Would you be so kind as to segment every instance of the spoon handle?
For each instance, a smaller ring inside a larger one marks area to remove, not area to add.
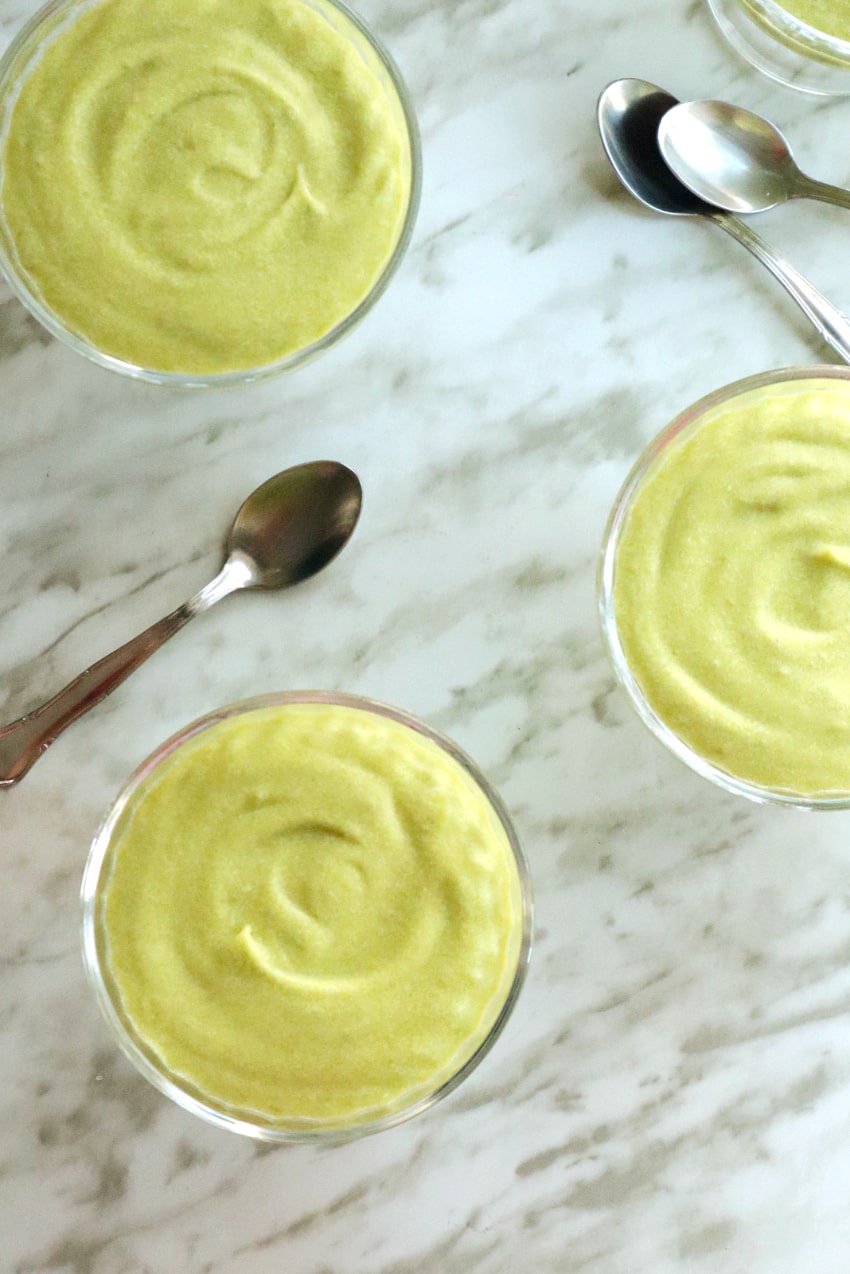
[[[746,248],[773,274],[808,317],[823,338],[845,362],[850,363],[850,320],[819,291],[809,280],[778,254],[759,236],[739,219],[726,213],[711,213],[708,217]]]
[[[239,561],[230,558],[216,578],[191,599],[85,670],[41,707],[0,729],[0,787],[10,787],[18,782],[63,731],[107,696],[193,617],[230,592],[250,583],[250,570]]]
[[[0,729],[0,787],[11,786],[20,780],[62,731],[104,698],[122,682],[191,617],[191,613],[181,607],[85,670],[47,702],[29,714]]]
[[[795,191],[796,197],[810,198],[836,206],[844,208],[850,208],[850,190],[819,181],[802,174]]]

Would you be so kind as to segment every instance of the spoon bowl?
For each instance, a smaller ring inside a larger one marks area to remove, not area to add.
[[[624,187],[645,206],[654,211],[668,215],[709,215],[714,211],[689,190],[668,168],[660,151],[657,139],[660,125],[666,113],[678,105],[678,99],[652,83],[637,79],[621,79],[610,84],[600,95],[597,110],[598,125],[602,143],[611,164]]]
[[[720,209],[746,214],[764,211],[793,198],[807,197],[850,208],[850,192],[812,179],[800,170],[782,133],[769,121],[749,110],[723,102],[706,100],[678,104],[665,113],[658,125],[658,144],[664,160],[675,176],[696,196]]]
[[[677,99],[650,82],[631,78],[612,82],[601,94],[597,110],[598,127],[607,156],[625,188],[646,207],[665,215],[705,217],[735,239],[762,263],[793,298],[822,336],[845,362],[850,362],[850,322],[818,289],[739,219],[709,204],[685,186],[666,164],[659,146],[659,130],[668,113],[679,104]]]
[[[292,586],[320,571],[343,549],[357,524],[363,494],[356,474],[339,463],[322,461],[293,466],[266,481],[245,500],[236,516],[226,543],[227,557],[218,575],[191,599],[121,647],[91,666],[40,708],[0,730],[0,787],[10,787],[19,781],[63,730],[107,696],[155,651],[191,619],[230,593],[243,589],[280,589]]]
[[[246,498],[237,513],[227,541],[228,558],[238,554],[251,567],[253,579],[248,587],[279,589],[297,584],[324,568],[346,544],[358,519],[362,501],[362,490],[358,479],[351,470],[336,462],[319,461],[292,467],[269,479]]]

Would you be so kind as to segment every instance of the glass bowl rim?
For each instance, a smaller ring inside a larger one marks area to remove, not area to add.
[[[198,717],[167,738],[136,767],[113,801],[93,839],[83,875],[80,894],[82,912],[81,935],[84,968],[103,1017],[119,1047],[140,1074],[179,1107],[217,1126],[256,1139],[281,1144],[337,1144],[389,1129],[425,1112],[452,1092],[476,1069],[500,1036],[516,1004],[527,975],[532,947],[534,908],[531,878],[527,859],[507,807],[477,765],[458,744],[410,712],[368,697],[335,691],[301,690],[273,692],[234,701]],[[457,763],[478,789],[505,835],[517,873],[521,910],[520,938],[512,980],[490,1028],[469,1057],[447,1078],[412,1102],[389,1113],[350,1124],[310,1124],[286,1126],[252,1120],[246,1111],[232,1114],[182,1087],[165,1068],[157,1065],[136,1043],[115,1007],[105,980],[97,944],[96,919],[98,887],[113,831],[123,811],[143,782],[184,743],[221,721],[269,707],[312,704],[340,706],[382,717],[408,728],[432,742]]]
[[[337,11],[374,54],[387,77],[387,86],[395,95],[402,116],[410,168],[407,200],[396,243],[373,284],[353,310],[317,339],[282,358],[256,367],[209,373],[187,373],[143,367],[107,353],[69,327],[36,293],[8,245],[15,242],[6,224],[0,197],[0,270],[12,292],[44,329],[72,350],[98,366],[136,380],[177,389],[221,389],[258,382],[293,370],[314,360],[355,328],[382,296],[400,266],[410,244],[420,204],[422,184],[422,153],[420,132],[412,98],[400,70],[386,46],[363,19],[343,0],[298,0],[322,15],[323,8]],[[89,9],[109,0],[48,0],[18,30],[0,58],[0,150],[4,146],[10,111],[32,68],[50,20],[66,11]],[[16,69],[17,60],[25,55],[24,65]]]
[[[603,641],[616,678],[638,716],[653,736],[690,769],[724,790],[759,803],[790,807],[804,811],[842,810],[850,808],[850,791],[818,794],[801,794],[789,789],[764,785],[740,778],[703,757],[685,742],[660,718],[649,704],[629,666],[619,638],[613,599],[616,557],[621,533],[645,479],[652,473],[669,445],[683,433],[694,434],[715,408],[753,391],[796,382],[850,381],[850,366],[815,365],[784,368],[750,375],[730,383],[701,397],[680,412],[651,439],[635,461],[621,486],[610,511],[604,533],[597,575],[597,606]]]
[[[707,0],[708,8],[721,36],[738,55],[762,74],[792,90],[818,97],[840,97],[850,95],[850,42],[810,25],[792,13],[776,0]]]

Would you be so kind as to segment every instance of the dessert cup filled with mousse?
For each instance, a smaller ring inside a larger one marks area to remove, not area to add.
[[[122,1048],[143,1075],[182,1107],[223,1127],[269,1141],[337,1141],[386,1128],[423,1111],[455,1088],[475,1067],[499,1035],[522,986],[530,949],[532,896],[522,851],[503,804],[474,765],[454,744],[400,710],[348,695],[309,692],[272,695],[231,705],[195,722],[161,746],[133,775],[94,841],[83,880],[83,943],[86,966],[104,1015]]]
[[[731,45],[754,66],[772,78],[791,87],[821,95],[850,95],[850,0],[783,0],[782,5],[773,0],[708,0],[709,7],[721,32]]]
[[[388,52],[338,0],[53,0],[22,30],[0,62],[2,177],[0,188],[0,265],[18,296],[50,331],[102,365],[156,382],[197,385],[237,382],[295,367],[327,348],[365,314],[387,285],[409,241],[419,198],[420,164],[417,128],[409,97]]]
[[[850,369],[814,366],[767,373],[742,380],[704,398],[675,419],[644,452],[620,492],[608,526],[600,573],[600,602],[603,630],[616,672],[639,715],[657,737],[693,769],[727,789],[758,800],[814,809],[850,807]]]

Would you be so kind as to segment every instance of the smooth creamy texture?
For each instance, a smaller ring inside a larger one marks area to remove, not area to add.
[[[394,248],[402,223],[409,185],[406,143],[380,83],[348,40],[301,0],[103,0],[60,32],[26,80],[13,113],[3,159],[3,209],[23,268],[63,323],[105,352],[145,368],[200,374],[244,369],[272,363],[318,339],[354,309],[370,290]]]
[[[670,445],[633,504],[615,557],[614,616],[627,662],[656,714],[698,753],[729,772],[750,781],[803,794],[850,790],[850,384],[823,380],[753,391],[709,414],[694,436]]]
[[[101,915],[111,976],[135,1029],[166,1065],[215,1102],[285,1120],[335,1120],[387,1109],[433,1088],[474,1051],[499,1012],[516,970],[523,921],[518,876],[510,845],[479,790],[441,749],[410,729],[371,713],[340,706],[297,705],[262,709],[216,724],[176,751],[137,795],[119,827]]]
[[[846,41],[850,41],[850,0],[782,0],[781,7],[794,17],[818,30]]]

